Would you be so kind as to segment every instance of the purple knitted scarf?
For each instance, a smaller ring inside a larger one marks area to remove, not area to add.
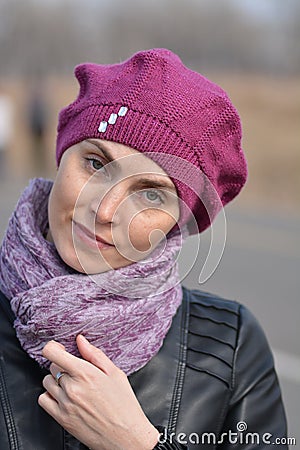
[[[93,344],[104,351],[109,358],[128,375],[143,367],[158,351],[171,325],[172,319],[182,299],[182,291],[179,281],[178,268],[175,260],[182,243],[182,237],[178,232],[167,239],[164,247],[160,244],[145,260],[117,270],[111,270],[92,277],[74,271],[61,260],[53,244],[45,240],[43,236],[48,227],[47,208],[49,195],[52,185],[51,181],[35,178],[24,191],[10,220],[7,231],[0,249],[0,289],[10,300],[12,309],[16,317],[14,324],[17,336],[24,350],[42,366],[48,367],[49,363],[41,354],[42,348],[52,338],[63,344],[70,353],[79,356],[75,338],[80,332]]]

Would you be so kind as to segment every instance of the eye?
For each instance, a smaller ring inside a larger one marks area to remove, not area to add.
[[[139,194],[149,203],[151,203],[157,205],[162,204],[164,203],[163,196],[156,190],[144,190],[139,192]]]
[[[104,164],[102,163],[100,159],[95,158],[91,157],[87,158],[86,157],[89,166],[92,170],[97,171],[99,171],[104,168]]]

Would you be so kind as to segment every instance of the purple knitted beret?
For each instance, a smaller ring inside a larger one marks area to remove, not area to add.
[[[238,194],[247,179],[247,166],[241,146],[241,126],[239,117],[228,96],[221,88],[198,73],[186,68],[177,55],[166,49],[152,49],[134,54],[129,60],[113,65],[81,64],[75,68],[75,74],[80,84],[80,91],[76,100],[61,111],[59,116],[56,157],[58,166],[64,151],[73,145],[87,138],[98,138],[121,143],[141,152],[153,152],[151,158],[161,166],[174,182],[179,197],[194,216],[197,229],[193,229],[193,233],[202,231],[208,227],[218,211]],[[211,211],[207,211],[207,202],[201,201],[208,183],[213,188],[205,198],[211,198]],[[186,213],[181,210],[181,221],[188,222]],[[178,157],[176,165],[167,155]],[[213,190],[219,201],[212,198],[211,191]]]

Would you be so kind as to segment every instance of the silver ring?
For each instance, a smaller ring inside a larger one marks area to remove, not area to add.
[[[65,373],[66,372],[63,372],[59,371],[55,376],[55,381],[57,385],[61,387],[60,380]]]

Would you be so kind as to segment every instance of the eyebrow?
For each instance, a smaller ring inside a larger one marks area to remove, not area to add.
[[[119,164],[114,159],[111,155],[108,149],[103,145],[96,141],[90,139],[86,139],[86,143],[87,142],[97,147],[106,158],[109,162],[111,162],[115,161],[116,166],[119,168],[120,168]]]
[[[166,181],[161,180],[161,181],[150,179],[152,178],[139,178],[135,184],[136,187],[141,188],[153,187],[156,188],[162,188],[169,189],[176,193],[176,189],[174,185],[170,183],[166,180]],[[109,162],[113,162],[115,163],[117,168],[120,168],[120,166],[117,162],[112,156],[107,148],[103,145],[96,141],[89,139],[85,140],[91,144],[97,147],[103,154]],[[169,175],[165,175],[166,178]]]
[[[162,188],[171,190],[176,193],[176,188],[170,184],[166,182],[162,181],[155,180],[147,178],[139,178],[135,184],[135,187],[140,188],[145,188],[149,187],[156,188]]]

